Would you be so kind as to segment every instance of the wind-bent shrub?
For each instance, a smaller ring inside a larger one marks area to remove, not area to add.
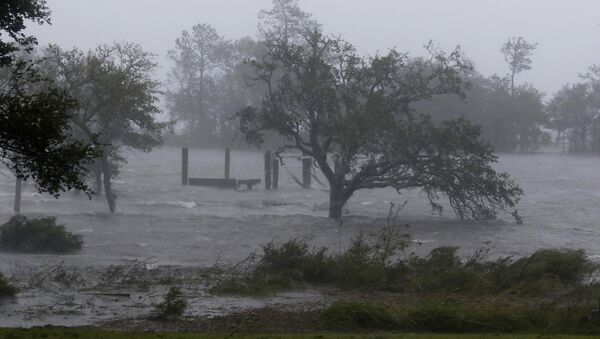
[[[2,273],[0,273],[0,298],[9,297],[13,297],[18,291],[15,287],[11,285]]]
[[[155,306],[151,318],[158,320],[170,320],[180,318],[183,314],[188,305],[180,289],[176,287],[171,287],[169,291],[162,302],[156,305]]]
[[[83,242],[81,236],[67,231],[63,225],[56,224],[56,218],[52,217],[30,219],[21,215],[15,215],[8,222],[0,226],[0,249],[8,251],[30,253],[70,253],[81,249]]]
[[[279,290],[296,288],[308,285],[325,285],[345,289],[354,289],[401,292],[435,293],[439,292],[491,294],[506,293],[516,295],[551,295],[557,291],[590,292],[597,289],[597,284],[590,284],[587,278],[598,269],[598,265],[587,258],[584,251],[550,249],[540,250],[531,255],[515,260],[509,257],[504,257],[494,260],[485,260],[487,251],[479,251],[472,257],[465,259],[458,256],[456,247],[441,247],[434,249],[425,258],[403,253],[408,245],[407,236],[396,232],[388,226],[380,232],[366,236],[362,234],[355,238],[348,249],[340,253],[331,254],[326,248],[312,248],[306,240],[294,239],[282,244],[270,243],[263,247],[263,254],[251,257],[234,272],[230,273],[213,288],[213,292],[231,294],[262,294]]]

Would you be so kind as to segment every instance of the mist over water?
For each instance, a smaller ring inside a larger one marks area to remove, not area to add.
[[[523,225],[517,225],[509,214],[500,214],[498,220],[487,222],[468,222],[457,219],[447,205],[444,215],[433,214],[425,197],[418,190],[399,195],[392,189],[361,190],[354,195],[346,206],[342,225],[327,218],[328,191],[313,179],[313,190],[301,189],[282,166],[280,174],[280,190],[264,191],[264,184],[259,184],[251,191],[234,191],[181,185],[181,149],[166,147],[148,153],[128,153],[128,160],[114,184],[118,209],[116,215],[109,215],[104,197],[88,198],[67,193],[58,199],[37,193],[31,183],[24,186],[22,212],[29,216],[54,216],[70,230],[84,237],[85,245],[81,252],[65,256],[0,253],[0,269],[6,271],[20,265],[38,265],[64,262],[81,266],[118,264],[127,260],[152,258],[159,264],[210,266],[216,262],[235,263],[272,240],[283,241],[294,238],[310,238],[314,245],[324,245],[333,250],[346,247],[350,239],[360,231],[371,232],[385,225],[390,203],[401,204],[407,201],[397,220],[398,227],[411,226],[406,229],[415,243],[412,249],[422,254],[437,246],[460,246],[464,254],[485,246],[492,247],[492,255],[516,255],[529,254],[539,248],[583,248],[592,256],[599,256],[600,227],[597,223],[600,213],[600,159],[592,156],[568,156],[553,150],[534,154],[502,154],[496,167],[511,174],[527,193],[517,208],[524,219]],[[220,150],[192,150],[190,154],[190,177],[223,177],[224,152]],[[257,151],[232,151],[231,178],[263,178],[263,154]],[[0,176],[0,218],[7,221],[12,213],[14,182],[5,176]],[[285,159],[285,166],[290,173],[301,178],[301,163],[296,158]]]

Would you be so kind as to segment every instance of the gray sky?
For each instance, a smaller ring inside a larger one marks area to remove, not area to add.
[[[329,33],[338,34],[356,45],[360,51],[369,54],[392,47],[418,55],[423,53],[422,45],[431,39],[447,50],[461,44],[467,57],[473,60],[480,72],[486,75],[507,73],[506,66],[500,53],[500,47],[510,36],[523,36],[526,40],[540,44],[533,58],[533,69],[517,77],[519,82],[527,81],[551,95],[565,83],[577,81],[580,74],[593,64],[600,64],[600,1],[596,0],[299,0],[303,9],[313,14]],[[41,44],[56,43],[65,48],[78,47],[83,49],[94,48],[97,44],[115,41],[128,41],[140,43],[144,48],[157,54],[157,61],[165,66],[161,72],[166,72],[168,65],[165,55],[182,31],[198,23],[210,23],[226,38],[232,39],[255,34],[258,10],[270,7],[271,0],[47,0],[52,13],[52,26],[31,27],[30,32],[37,36]]]

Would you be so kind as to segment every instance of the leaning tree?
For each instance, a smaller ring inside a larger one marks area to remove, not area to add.
[[[102,45],[86,53],[76,49],[64,50],[54,45],[49,46],[46,52],[45,71],[53,76],[66,91],[79,102],[78,110],[70,120],[81,140],[97,140],[100,153],[96,160],[95,170],[97,181],[96,190],[98,194],[103,186],[111,214],[116,208],[116,197],[113,192],[111,182],[120,163],[126,161],[120,153],[123,149],[134,149],[147,152],[162,143],[162,133],[170,123],[158,121],[160,85],[153,77],[157,65],[153,60],[153,55],[143,50],[139,45],[129,43],[123,44],[115,43],[110,45]]]
[[[460,92],[463,85],[462,74],[467,69],[458,50],[448,54],[436,50],[431,44],[426,46],[431,55],[426,58],[412,58],[395,50],[369,58],[361,57],[352,45],[339,39],[327,37],[318,28],[302,32],[302,42],[291,42],[282,38],[274,37],[265,42],[269,53],[263,58],[248,61],[256,68],[256,78],[265,82],[268,92],[259,107],[247,107],[238,113],[241,130],[250,142],[260,143],[267,132],[275,132],[290,141],[279,150],[298,150],[314,159],[330,186],[329,217],[341,218],[343,207],[356,190],[391,187],[399,191],[418,188],[423,190],[434,208],[441,211],[440,198],[445,195],[456,213],[462,218],[475,219],[492,219],[498,210],[514,207],[522,192],[506,173],[497,173],[491,165],[498,160],[490,145],[481,141],[479,128],[462,119],[449,121],[437,126],[427,116],[415,114],[411,105],[437,95]]]

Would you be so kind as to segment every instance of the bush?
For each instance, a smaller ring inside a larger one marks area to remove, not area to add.
[[[162,302],[156,305],[155,305],[153,313],[151,318],[158,320],[171,320],[175,319],[180,318],[183,314],[188,305],[180,289],[176,287],[171,287],[169,291]]]
[[[0,273],[0,298],[9,297],[13,297],[18,291],[17,289],[10,284],[4,276],[4,275]]]
[[[29,219],[21,215],[17,215],[12,217],[9,221],[0,227],[0,249],[9,251],[31,253],[70,253],[80,249],[83,243],[81,236],[73,234],[67,231],[63,225],[57,225],[55,217]]]
[[[530,256],[522,258],[504,267],[496,267],[500,272],[494,274],[498,286],[505,289],[514,289],[519,290],[524,293],[533,292],[538,292],[541,290],[551,290],[581,284],[583,280],[597,269],[597,265],[588,259],[583,250],[567,250],[546,249],[539,250]]]
[[[587,278],[599,267],[587,258],[584,251],[564,250],[540,250],[532,255],[516,260],[506,257],[486,262],[488,252],[484,249],[477,251],[471,258],[460,259],[457,247],[441,247],[434,249],[425,257],[404,254],[407,236],[390,231],[389,226],[378,233],[367,236],[361,234],[354,239],[347,250],[338,254],[330,254],[326,248],[312,249],[307,241],[295,239],[281,244],[270,243],[263,247],[263,255],[249,257],[245,266],[233,273],[214,287],[213,292],[237,294],[259,294],[308,285],[326,285],[347,289],[359,289],[373,291],[432,293],[445,292],[479,294],[495,294],[502,293],[551,297],[555,291],[570,292],[583,292],[589,296],[600,296],[600,284],[590,284]]]

